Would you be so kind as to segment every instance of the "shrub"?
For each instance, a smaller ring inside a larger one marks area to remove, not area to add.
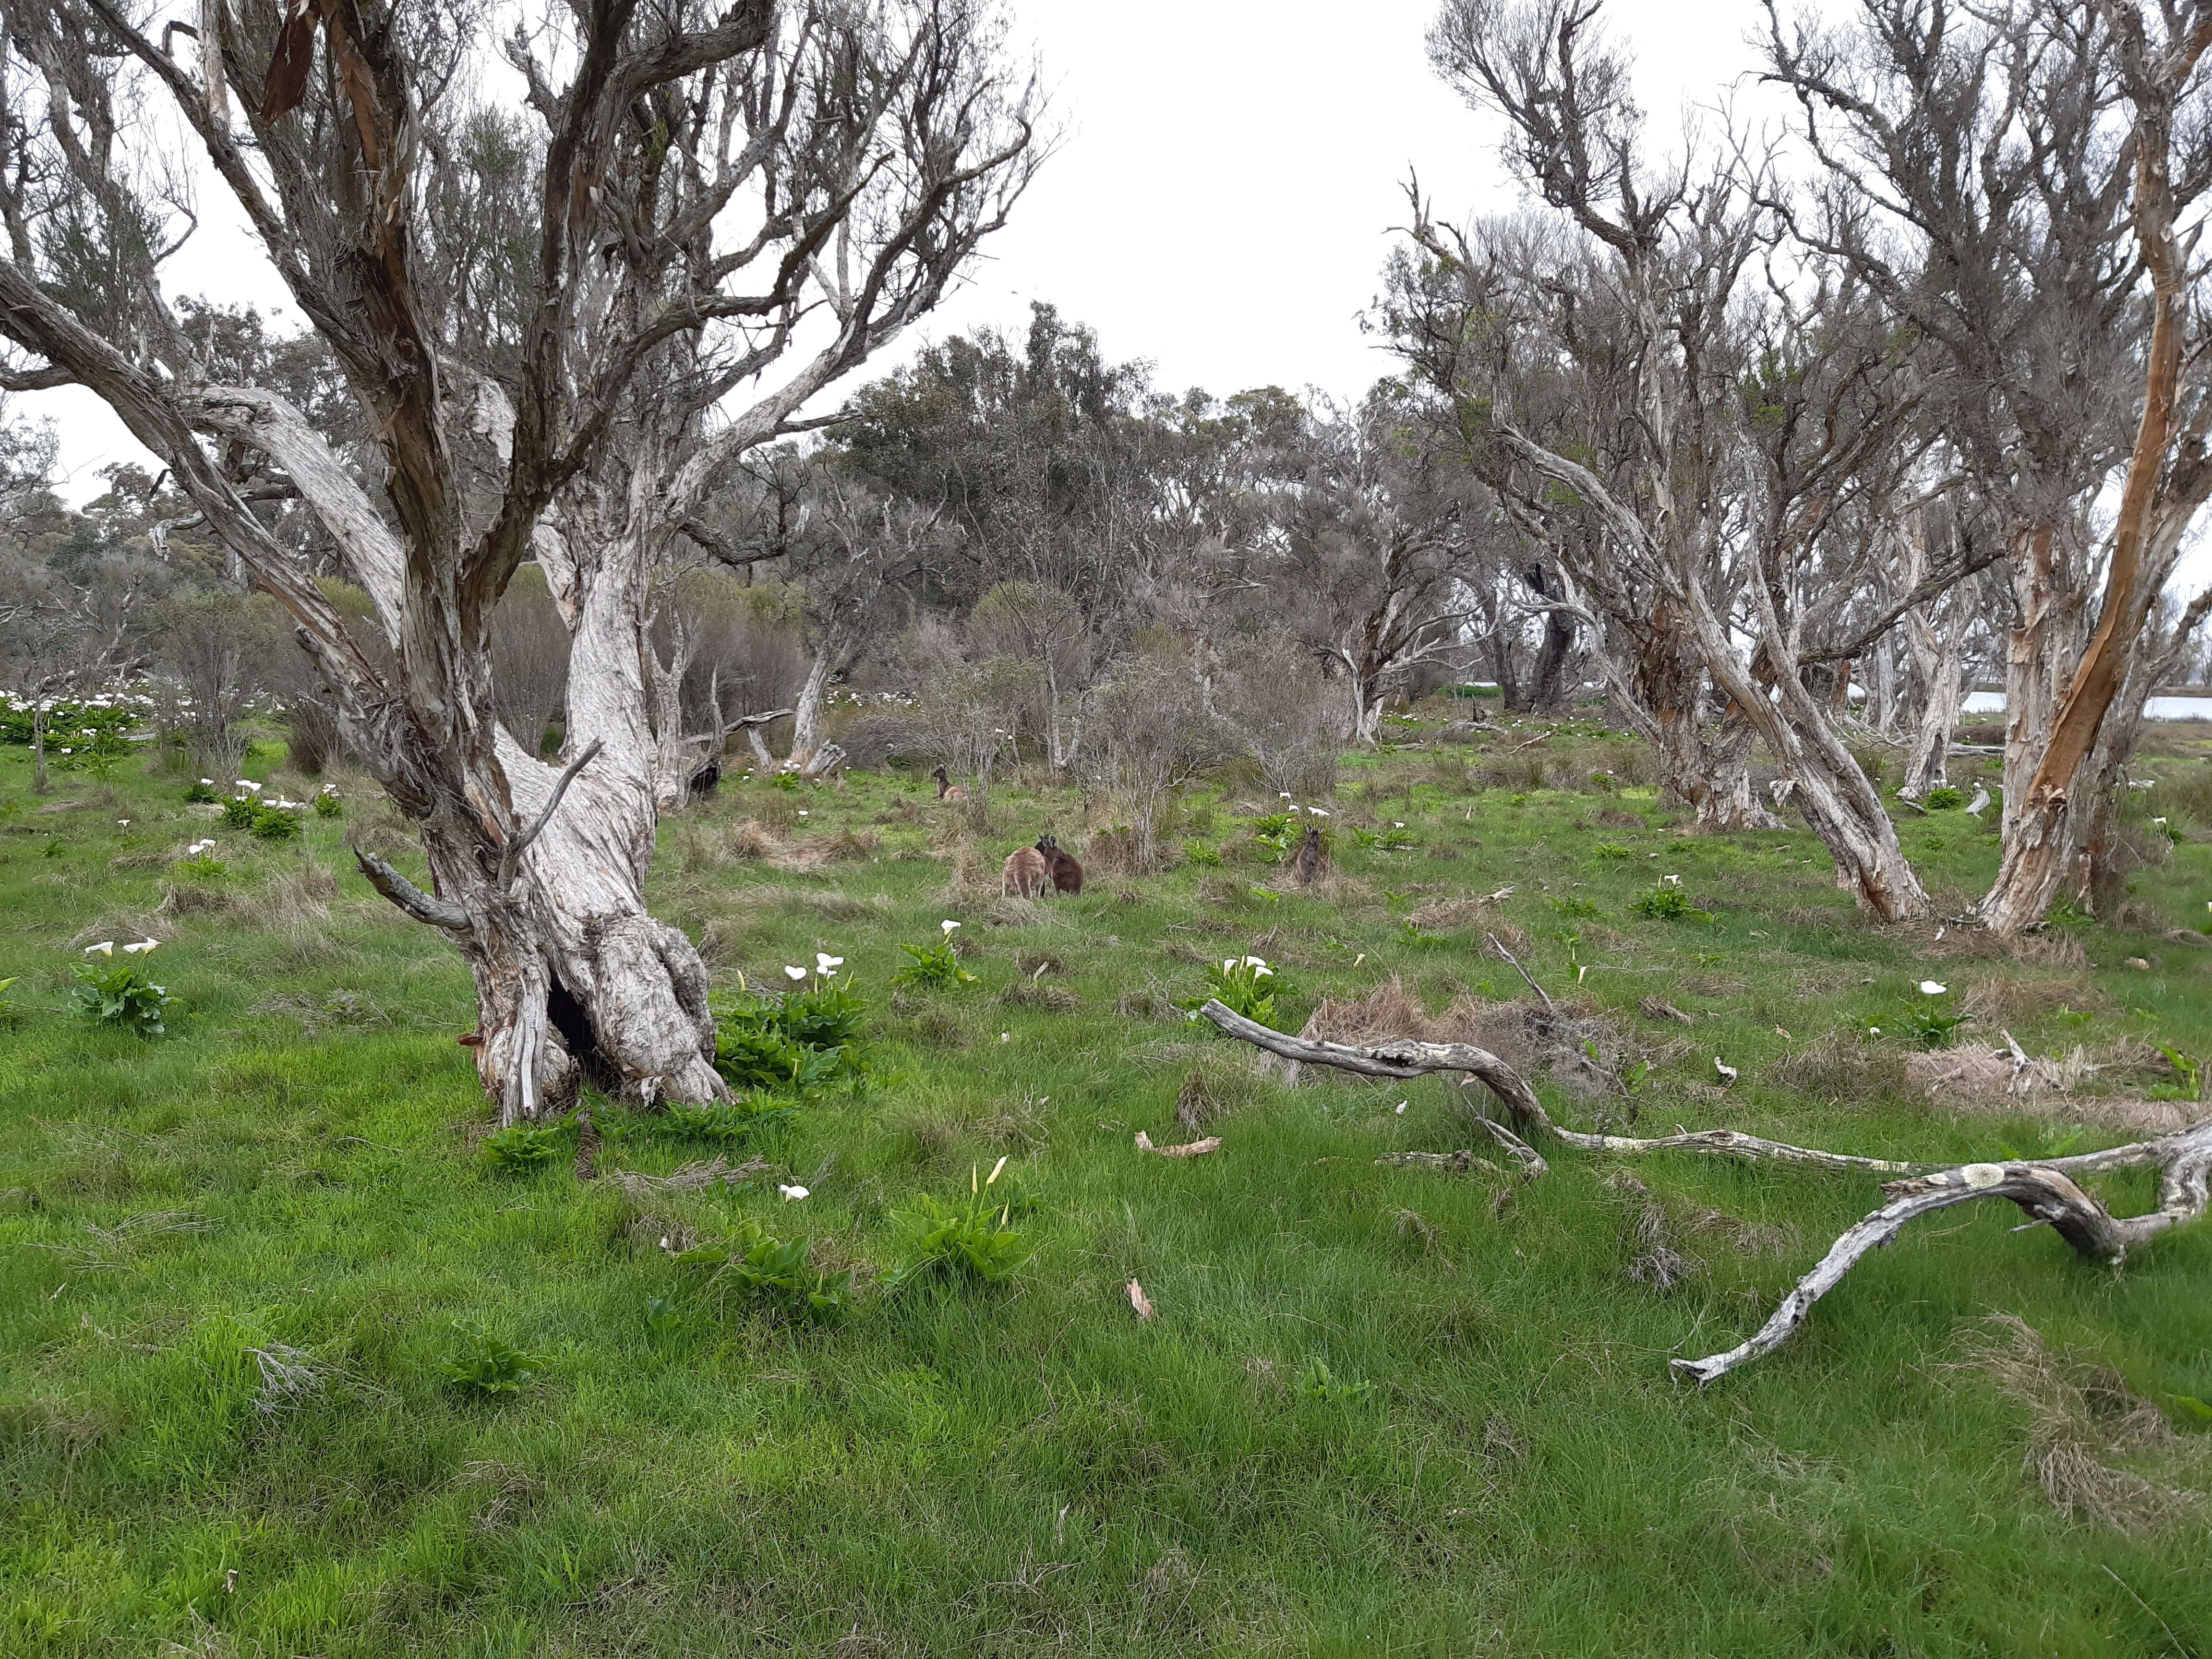
[[[343,816],[343,806],[334,791],[325,788],[316,794],[313,800],[313,810],[316,816],[325,818],[336,818]]]
[[[1005,1169],[1003,1158],[988,1179],[977,1182],[978,1170],[971,1170],[970,1204],[959,1207],[924,1194],[890,1218],[900,1237],[899,1264],[886,1281],[886,1290],[896,1291],[927,1279],[981,1285],[995,1284],[1013,1273],[1032,1253],[1033,1248],[1009,1224],[1012,1200],[993,1201],[989,1191]]]
[[[132,963],[84,963],[78,964],[74,970],[80,983],[72,991],[73,999],[82,1015],[98,1024],[119,1026],[144,1039],[166,1036],[166,1014],[178,1004],[161,986],[149,981],[142,969]]]
[[[1649,917],[1663,920],[1685,920],[1710,922],[1714,920],[1712,913],[1695,907],[1680,890],[1673,887],[1662,887],[1640,896],[1631,903],[1631,908]]]
[[[960,967],[950,937],[927,946],[902,944],[900,948],[914,959],[912,964],[892,976],[892,985],[918,988],[947,988],[976,982],[976,976]]]
[[[1226,958],[1218,966],[1208,965],[1209,990],[1206,995],[1187,1000],[1181,1006],[1194,1010],[1209,1000],[1219,1001],[1233,1012],[1261,1024],[1272,1026],[1275,1018],[1275,994],[1281,988],[1269,965],[1261,958],[1249,956],[1241,958]]]
[[[743,1097],[734,1101],[696,1105],[678,1104],[669,1107],[665,1119],[671,1131],[683,1137],[735,1145],[793,1121],[797,1110],[788,1101]]]
[[[866,1068],[857,1041],[866,1013],[866,1001],[845,988],[823,983],[805,990],[775,996],[762,996],[726,1014],[717,1028],[716,1067],[733,1087],[810,1090],[843,1077],[859,1077]]]
[[[1219,867],[1223,861],[1218,849],[1195,840],[1184,842],[1183,850],[1187,861],[1194,865],[1209,867]]]
[[[301,819],[295,813],[276,807],[253,803],[250,833],[258,839],[277,841],[293,839],[301,832]]]
[[[199,780],[191,784],[185,792],[184,799],[189,804],[213,804],[221,799],[208,781]]]
[[[1928,790],[1920,804],[1929,811],[1954,810],[1963,806],[1966,798],[1963,790],[1953,786],[1944,785]]]
[[[234,797],[223,803],[223,821],[228,828],[250,831],[254,826],[257,808],[256,804],[248,798],[241,795]]]
[[[538,1360],[486,1331],[479,1322],[457,1324],[454,1330],[460,1341],[457,1353],[439,1366],[449,1382],[462,1391],[489,1400],[514,1394],[538,1375]]]
[[[1614,860],[1625,860],[1632,856],[1631,849],[1622,844],[1608,841],[1597,843],[1591,850],[1594,856],[1603,859]]]
[[[486,1161],[495,1173],[504,1175],[534,1174],[562,1156],[563,1135],[560,1129],[514,1123],[488,1136],[483,1147]]]
[[[674,1257],[679,1267],[702,1275],[701,1291],[725,1303],[732,1299],[748,1304],[764,1303],[786,1316],[821,1322],[840,1316],[848,1308],[850,1272],[830,1276],[811,1267],[806,1240],[778,1240],[757,1222],[746,1218],[729,1240],[684,1250]]]

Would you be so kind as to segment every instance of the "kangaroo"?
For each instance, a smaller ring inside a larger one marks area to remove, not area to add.
[[[1296,875],[1300,885],[1309,885],[1322,872],[1325,859],[1319,828],[1309,826],[1293,862]]]
[[[1043,855],[1033,848],[1021,848],[1007,857],[1005,862],[1002,877],[1002,895],[1034,899],[1046,890],[1049,868]]]
[[[969,798],[969,790],[963,786],[953,785],[950,781],[945,768],[940,764],[931,775],[938,787],[938,798],[941,802],[965,803]]]
[[[1054,836],[1047,834],[1036,843],[1035,850],[1042,856],[1048,868],[1051,890],[1079,895],[1082,889],[1084,876],[1082,866],[1076,860],[1060,849]]]

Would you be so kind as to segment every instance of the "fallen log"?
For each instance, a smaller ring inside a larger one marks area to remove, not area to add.
[[[1528,1179],[1545,1172],[1544,1160],[1522,1137],[1548,1137],[1579,1150],[1618,1155],[1680,1151],[1845,1172],[1865,1171],[1899,1176],[1883,1186],[1886,1203],[1839,1237],[1820,1262],[1799,1280],[1756,1334],[1724,1353],[1669,1362],[1676,1375],[1709,1383],[1780,1346],[1865,1255],[1889,1243],[1918,1217],[1979,1199],[2008,1200],[2027,1216],[2027,1226],[2049,1225],[2082,1256],[2118,1266],[2130,1250],[2175,1227],[2199,1219],[2212,1203],[2212,1116],[2176,1133],[2098,1152],[2048,1159],[1946,1166],[1831,1152],[1782,1143],[1731,1129],[1680,1131],[1672,1136],[1635,1138],[1577,1132],[1553,1122],[1527,1080],[1499,1057],[1474,1045],[1394,1039],[1373,1045],[1340,1044],[1277,1032],[1209,1000],[1198,1012],[1224,1033],[1286,1059],[1396,1080],[1449,1072],[1481,1083],[1516,1120],[1513,1130],[1477,1114],[1498,1144],[1520,1159]],[[2160,1170],[2159,1205],[2141,1215],[2118,1217],[2078,1183],[2082,1177],[2135,1167]],[[1392,1161],[1412,1164],[1436,1155],[1440,1168],[1466,1155],[1397,1154]]]

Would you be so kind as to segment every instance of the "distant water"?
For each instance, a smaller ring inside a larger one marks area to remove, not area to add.
[[[2146,718],[2158,720],[2212,720],[2212,695],[2190,695],[2186,696],[2153,696],[2146,705]],[[1968,714],[2002,714],[2007,703],[2002,692],[1978,691],[1968,693],[1962,708]]]

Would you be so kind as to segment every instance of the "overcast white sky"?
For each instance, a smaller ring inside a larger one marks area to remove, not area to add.
[[[1266,383],[1355,394],[1389,367],[1358,331],[1356,313],[1373,298],[1393,228],[1407,222],[1402,186],[1410,166],[1446,215],[1504,207],[1510,199],[1492,132],[1429,72],[1424,43],[1434,0],[1369,0],[1357,6],[1302,0],[1011,0],[1018,32],[1034,42],[1065,137],[1007,228],[990,242],[972,280],[917,336],[934,338],[988,322],[1018,330],[1036,298],[1096,327],[1109,357],[1152,359],[1164,389],[1201,386],[1220,395]],[[1758,16],[1751,0],[1614,0],[1611,23],[1638,51],[1641,100],[1663,131],[1686,104],[1711,102],[1753,61],[1743,38]],[[173,286],[285,313],[281,294],[242,233],[216,223],[222,204],[213,189],[202,192],[210,223],[172,266]],[[89,393],[64,392],[20,399],[17,409],[53,416],[61,430],[67,497],[78,501],[100,492],[100,466],[148,458]],[[870,372],[908,356],[915,336]]]

